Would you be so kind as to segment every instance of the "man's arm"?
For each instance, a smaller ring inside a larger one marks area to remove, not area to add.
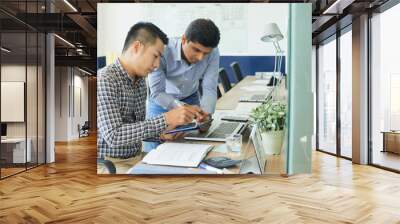
[[[164,54],[161,58],[159,68],[149,74],[148,79],[149,86],[150,90],[150,97],[154,99],[156,103],[162,107],[167,110],[170,110],[178,106],[175,102],[175,98],[172,96],[166,93],[166,60],[164,56]]]
[[[157,137],[166,129],[166,121],[164,115],[161,115],[152,119],[150,119],[133,123],[123,123],[120,111],[117,95],[118,88],[112,79],[99,77],[98,81],[97,100],[98,127],[102,136],[110,147],[119,147],[129,145],[140,142],[142,139]]]
[[[203,76],[202,86],[203,90],[203,94],[200,103],[202,109],[207,112],[211,114],[214,113],[217,99],[217,95],[218,75],[219,63],[220,57],[218,48],[215,48],[212,52],[209,59],[209,63],[205,72]]]

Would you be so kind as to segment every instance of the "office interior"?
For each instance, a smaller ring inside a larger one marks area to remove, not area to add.
[[[291,131],[286,128],[282,129],[283,147],[275,156],[267,156],[267,163],[280,163],[279,167],[271,167],[266,173],[290,175],[289,174],[309,172],[310,168],[310,160],[311,142],[312,126],[304,124],[308,119],[312,124],[312,107],[311,88],[286,90],[294,84],[298,85],[311,86],[311,70],[310,65],[311,45],[307,46],[306,35],[311,33],[311,28],[307,18],[311,13],[311,5],[301,5],[293,6],[287,3],[275,4],[226,3],[192,4],[172,4],[98,4],[98,21],[97,25],[98,45],[97,53],[99,69],[114,62],[122,50],[122,43],[132,23],[142,21],[144,17],[150,22],[156,24],[171,38],[182,36],[184,31],[191,21],[209,14],[209,18],[220,28],[221,38],[218,48],[220,56],[220,68],[217,74],[221,83],[220,90],[222,97],[218,99],[214,115],[214,126],[209,129],[213,131],[223,114],[240,115],[250,118],[248,114],[255,103],[242,103],[237,95],[248,96],[257,95],[272,96],[271,102],[280,102],[288,106],[285,112],[289,116],[302,116],[303,125],[299,123],[300,119],[287,120],[287,126],[291,126]],[[270,34],[256,25],[258,20],[262,20],[267,24],[273,24],[277,31],[282,37],[275,42],[261,41],[262,37]],[[260,86],[261,78],[249,82],[249,76],[265,76],[264,86],[270,82],[271,77],[282,80],[275,88]],[[297,136],[306,136],[307,141],[303,142],[304,146],[294,151],[294,146],[299,144]],[[301,110],[294,104],[288,105],[288,101],[299,102],[310,107]],[[293,35],[293,31],[300,28],[310,31],[299,35]],[[251,129],[249,124],[249,132],[243,131],[243,137],[247,139]],[[194,142],[186,141],[186,143],[209,144],[214,142]],[[243,160],[248,162],[251,156],[243,155]],[[169,14],[173,14],[175,16],[166,22],[165,18],[170,18]],[[235,85],[241,81],[243,86],[235,88]],[[155,168],[150,167],[149,171],[152,175]],[[247,140],[243,142],[243,148],[249,143]],[[164,10],[170,13],[163,15]],[[262,91],[255,91],[258,87]],[[241,175],[244,168],[240,168]],[[217,149],[218,143],[214,150],[221,151]],[[300,17],[295,19],[295,14]],[[299,52],[298,56],[293,52]],[[276,54],[280,57],[276,60]],[[290,76],[296,72],[296,76]],[[305,83],[299,83],[300,79]],[[288,46],[291,41],[291,47]]]
[[[128,1],[26,0],[4,0],[0,2],[1,88],[1,115],[2,143],[0,147],[0,191],[17,194],[19,189],[10,190],[12,184],[33,183],[32,178],[50,182],[50,176],[71,178],[71,182],[78,181],[76,175],[77,169],[88,170],[82,177],[90,177],[93,183],[81,182],[76,187],[110,183],[117,179],[96,176],[94,171],[96,154],[96,72],[99,64],[106,63],[107,58],[97,58],[97,3],[115,3]],[[314,177],[323,189],[334,189],[335,194],[356,197],[360,195],[348,193],[349,186],[354,185],[377,197],[359,200],[382,200],[383,208],[370,212],[371,216],[365,217],[352,208],[339,216],[341,209],[333,208],[331,213],[324,213],[318,220],[344,222],[352,222],[377,220],[396,223],[400,218],[394,211],[400,207],[399,203],[380,195],[389,191],[393,197],[399,194],[394,190],[399,188],[398,175],[400,171],[400,105],[397,97],[400,91],[400,74],[396,54],[400,49],[398,42],[399,34],[395,28],[400,18],[400,4],[394,0],[347,1],[343,0],[304,0],[291,2],[312,4],[312,90],[314,100],[312,162]],[[350,181],[340,185],[344,177],[352,177],[369,181],[361,184]],[[231,81],[235,82],[231,68],[221,59],[221,64],[230,74]],[[282,181],[282,187],[297,191],[284,181],[285,177],[277,177],[276,182]],[[156,183],[152,180],[144,178],[133,184]],[[246,69],[245,63],[236,58],[244,69],[244,74],[255,73]],[[137,221],[142,219],[125,214],[121,216]],[[172,179],[183,186],[190,187],[181,179]],[[44,221],[36,214],[28,212],[28,216]],[[374,175],[385,176],[375,184]],[[319,215],[306,214],[308,221]],[[304,176],[294,175],[300,183]],[[125,177],[117,180],[122,184],[127,181]],[[256,186],[264,183],[248,180]],[[170,186],[167,179],[164,184],[172,189],[177,186]],[[260,3],[260,1],[240,1],[246,3]],[[275,3],[282,2],[272,0],[262,2]],[[11,211],[5,207],[1,214]],[[344,189],[346,193],[339,193],[337,189]],[[133,1],[134,2],[165,2],[155,1]],[[235,182],[226,180],[229,186]],[[76,162],[70,158],[80,158]],[[261,213],[262,208],[254,208]],[[210,183],[216,178],[204,182]],[[179,215],[177,221],[183,221]],[[58,220],[55,216],[49,220]],[[264,177],[263,182],[269,182]],[[163,194],[169,190],[163,189]],[[322,164],[323,160],[330,161]],[[277,216],[270,215],[278,220]]]

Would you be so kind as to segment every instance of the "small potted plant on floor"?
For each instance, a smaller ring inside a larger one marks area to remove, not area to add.
[[[264,150],[266,154],[280,154],[281,149],[283,141],[285,121],[286,115],[286,104],[282,102],[278,101],[271,101],[263,104],[253,110],[250,116],[252,123],[256,125],[261,133]]]

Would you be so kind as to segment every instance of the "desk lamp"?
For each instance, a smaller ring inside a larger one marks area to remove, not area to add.
[[[276,23],[267,23],[264,29],[264,34],[261,38],[262,41],[267,42],[272,42],[275,48],[275,57],[274,72],[274,76],[276,72],[277,71],[281,72],[282,55],[283,53],[279,45],[279,41],[283,39],[283,36],[279,28]]]

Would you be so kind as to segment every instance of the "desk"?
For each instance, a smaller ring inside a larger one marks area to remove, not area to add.
[[[236,107],[241,97],[245,97],[250,96],[256,94],[261,94],[266,93],[267,89],[266,91],[245,91],[240,88],[253,85],[252,83],[258,79],[254,76],[246,76],[245,78],[235,85],[234,85],[232,89],[223,95],[222,96],[217,102],[216,107],[217,110],[234,110]]]
[[[383,152],[390,152],[398,154],[400,154],[400,131],[385,131],[380,133],[383,133]]]
[[[251,92],[243,90],[240,88],[253,85],[253,82],[258,79],[254,76],[247,76],[238,83],[229,91],[220,98],[217,103],[216,108],[218,110],[224,111],[225,110],[234,110],[238,104],[240,97],[245,96],[249,96],[255,94],[260,94],[267,93],[264,91],[253,91]],[[282,151],[280,155],[267,155],[267,160],[265,168],[265,174],[286,174],[286,151]],[[250,147],[245,153],[245,158],[249,158],[255,155],[254,147]],[[243,138],[243,146],[246,146],[248,142],[248,136],[245,138]]]
[[[26,154],[25,151],[25,138],[7,138],[1,140],[1,159],[5,161],[6,164],[25,164],[25,162],[30,162],[31,160],[31,139],[27,137],[27,141]],[[26,159],[27,157],[27,161],[25,161]]]
[[[253,76],[246,76],[243,80],[236,85],[219,99],[216,106],[217,110],[214,119],[219,119],[218,114],[224,113],[228,113],[235,109],[239,101],[240,97],[245,96],[250,96],[254,94],[267,94],[268,90],[262,91],[246,91],[241,88],[250,86],[255,85],[254,82],[257,79]],[[266,155],[267,159],[264,174],[286,174],[285,168],[285,164],[286,152],[283,152],[279,155]],[[242,154],[241,159],[247,159],[255,156],[255,152],[254,148],[252,144],[248,144],[250,131],[248,129],[243,135]],[[210,158],[220,156],[224,156],[231,157],[235,160],[236,155],[228,152],[224,153],[213,150],[208,154],[206,158]],[[187,143],[210,144],[216,146],[223,144],[224,143],[218,142],[194,141],[183,141]],[[228,170],[233,174],[239,174],[240,166],[236,166]],[[255,84],[259,86],[261,84]]]

